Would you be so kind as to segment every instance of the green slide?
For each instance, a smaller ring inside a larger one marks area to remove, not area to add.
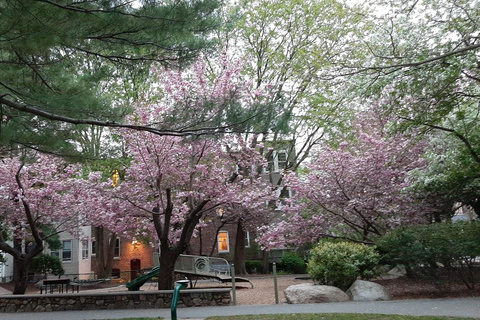
[[[147,273],[142,275],[131,281],[126,284],[128,291],[138,291],[142,285],[146,283],[149,279],[158,275],[160,270],[160,267],[153,267],[150,272]]]

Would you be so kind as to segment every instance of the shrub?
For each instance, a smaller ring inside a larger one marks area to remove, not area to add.
[[[254,260],[246,260],[245,263],[245,265],[247,273],[251,274],[254,273],[260,273],[263,267],[263,263],[262,261]]]
[[[46,279],[47,273],[60,276],[64,274],[65,272],[63,268],[62,263],[58,257],[53,256],[45,254],[41,254],[33,258],[29,266],[29,271],[39,274],[43,274]]]
[[[281,265],[284,271],[288,272],[289,273],[298,274],[305,273],[306,267],[306,265],[303,259],[296,254],[294,253],[288,253],[284,255],[283,254],[281,261]]]
[[[374,269],[377,265],[379,261],[379,255],[376,251],[374,246],[369,246],[362,244],[347,242],[322,242],[312,250],[307,270],[310,275],[313,279],[321,284],[334,286],[344,290],[348,289],[358,277],[365,279],[373,277],[374,273]]]
[[[419,225],[400,228],[394,230],[380,238],[377,242],[378,247],[383,256],[383,260],[387,263],[405,265],[410,276],[425,278],[436,281],[437,284],[443,285],[454,277],[460,278],[468,288],[473,289],[478,277],[475,262],[475,258],[480,255],[480,222],[470,222],[440,223],[428,225]]]

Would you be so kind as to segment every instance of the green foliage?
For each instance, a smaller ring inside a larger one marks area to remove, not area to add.
[[[247,260],[245,261],[245,265],[247,272],[247,273],[251,274],[253,273],[257,273],[261,271],[263,267],[263,262],[258,260]]]
[[[300,274],[305,273],[306,269],[306,265],[302,257],[299,256],[295,253],[288,253],[284,255],[283,254],[281,261],[281,267],[285,271],[295,274]]]
[[[446,317],[440,316],[414,316],[396,315],[374,314],[339,314],[341,313],[331,314],[326,313],[318,314],[308,314],[296,313],[294,314],[277,314],[255,315],[229,316],[215,316],[206,318],[206,320],[453,320],[458,319],[469,320],[473,320],[473,318],[468,319],[466,318]]]
[[[39,274],[47,275],[48,273],[59,276],[63,275],[65,272],[63,268],[62,263],[58,257],[53,256],[45,254],[41,254],[43,255],[39,255],[32,259],[31,263],[29,265],[29,271],[34,273]]]
[[[346,291],[355,281],[359,277],[366,279],[373,277],[374,273],[374,269],[377,265],[380,257],[374,246],[368,246],[363,244],[347,242],[322,242],[312,250],[311,257],[309,261],[307,270],[313,280],[317,281],[321,284],[334,286]]]
[[[209,35],[220,23],[218,12],[220,4],[217,0],[145,2],[144,6],[132,7],[132,1],[18,1],[2,1],[0,5],[0,63],[2,67],[0,97],[2,108],[2,128],[0,138],[0,146],[16,143],[34,148],[70,155],[78,150],[74,142],[78,136],[74,127],[61,122],[67,118],[98,120],[104,122],[120,122],[127,111],[125,101],[138,100],[146,88],[152,63],[172,60],[176,63],[191,61],[200,50],[216,45],[215,38]],[[33,107],[54,121],[47,121],[44,117],[25,113],[24,106]]]
[[[38,227],[41,231],[46,243],[47,243],[50,250],[57,250],[63,247],[56,229],[52,226],[43,224]]]
[[[473,289],[478,279],[476,268],[474,264],[476,256],[480,256],[480,222],[472,222],[442,223],[435,224],[411,226],[397,229],[383,236],[377,243],[379,251],[383,254],[383,259],[386,263],[395,264],[404,264],[412,276],[425,278],[433,280],[440,284],[448,283],[448,280],[455,276],[461,278],[467,287]]]

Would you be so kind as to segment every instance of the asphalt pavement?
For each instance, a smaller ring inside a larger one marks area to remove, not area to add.
[[[200,320],[210,316],[219,316],[242,315],[296,313],[357,313],[390,314],[421,316],[448,316],[480,319],[480,298],[440,299],[402,300],[369,302],[345,302],[295,305],[289,304],[267,305],[247,305],[216,307],[179,308],[177,311],[178,319]],[[0,314],[0,320],[80,320],[103,319],[119,319],[135,317],[162,317],[169,320],[171,313],[170,309],[140,309],[138,310],[96,310],[26,313],[6,313]]]

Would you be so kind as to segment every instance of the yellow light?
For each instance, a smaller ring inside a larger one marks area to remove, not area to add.
[[[114,187],[118,186],[120,178],[119,171],[115,169],[116,170],[112,170],[112,183],[113,187]]]

